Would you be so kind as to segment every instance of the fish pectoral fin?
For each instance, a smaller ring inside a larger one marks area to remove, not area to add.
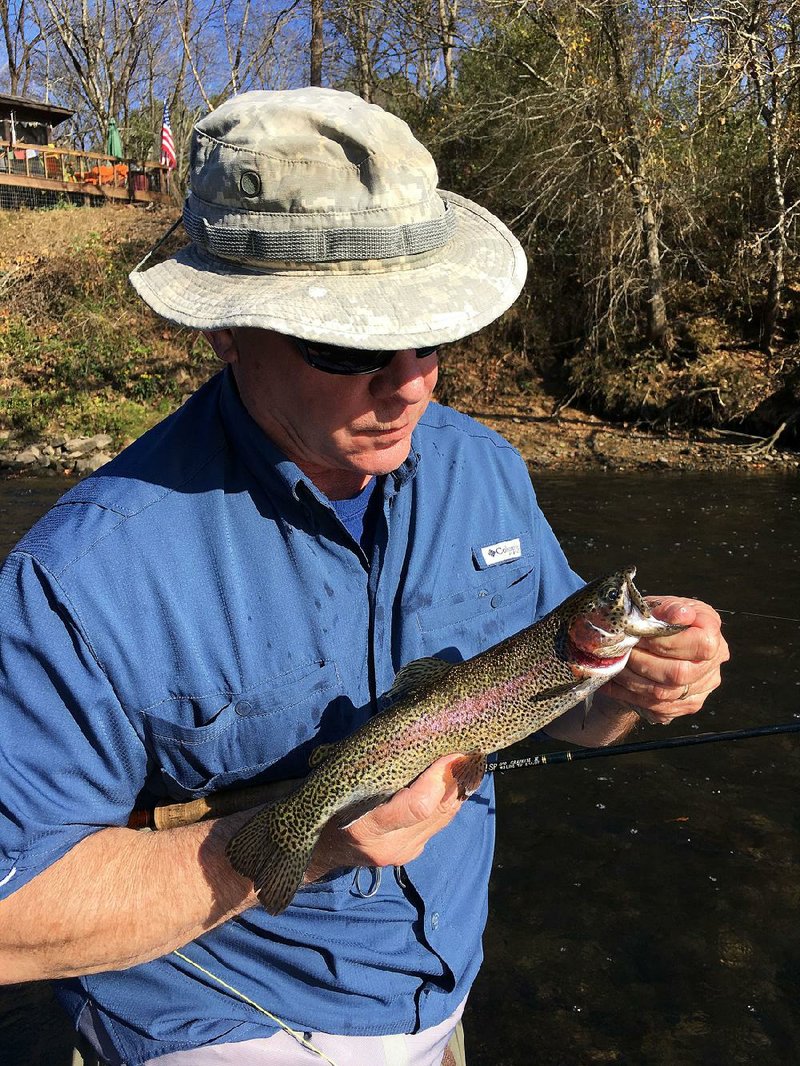
[[[386,694],[386,698],[393,702],[415,690],[420,690],[437,681],[452,668],[453,664],[436,657],[425,657],[408,663],[399,670],[391,687]]]
[[[308,764],[310,768],[315,768],[328,760],[338,746],[338,742],[320,744],[312,750],[308,758]]]
[[[458,787],[458,798],[464,800],[478,789],[485,774],[487,764],[486,755],[480,751],[473,751],[464,755],[462,759],[450,765],[449,771]]]
[[[374,794],[352,802],[334,816],[337,826],[341,829],[346,829],[375,808],[391,798],[391,794]]]
[[[592,691],[584,698],[584,713],[581,728],[585,730],[586,725],[593,701],[594,691]]]
[[[574,695],[576,703],[588,693],[586,690],[591,691],[595,684],[590,679],[588,685],[586,679],[575,680],[575,681],[543,690],[528,697],[529,703],[537,703],[568,695]]]

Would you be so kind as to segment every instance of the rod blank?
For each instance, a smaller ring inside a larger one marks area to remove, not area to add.
[[[765,736],[796,733],[800,732],[800,721],[791,723],[782,723],[765,726],[668,738],[660,740],[638,742],[600,747],[579,748],[512,760],[492,762],[487,765],[487,772],[505,772],[510,770],[628,754],[753,738]]]

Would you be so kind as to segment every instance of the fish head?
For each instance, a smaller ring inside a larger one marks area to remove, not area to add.
[[[626,664],[631,651],[641,638],[665,636],[683,631],[687,626],[663,622],[655,617],[633,582],[636,572],[636,567],[629,567],[588,584],[567,601],[566,636],[565,652],[576,675],[583,677],[591,676],[610,677],[619,672]]]

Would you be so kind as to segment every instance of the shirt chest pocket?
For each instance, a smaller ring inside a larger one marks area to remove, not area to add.
[[[416,617],[418,629],[425,646],[424,654],[434,654],[449,647],[457,649],[462,658],[468,658],[534,622],[538,585],[538,570],[530,556],[485,567],[468,575],[459,591],[448,597],[438,599],[430,606],[418,610]]]
[[[257,778],[262,780],[287,778],[308,773],[307,754],[327,707],[338,697],[341,688],[335,662],[314,662],[237,693],[226,692],[174,698],[143,713],[144,737],[157,779],[151,785],[171,798],[188,799]]]

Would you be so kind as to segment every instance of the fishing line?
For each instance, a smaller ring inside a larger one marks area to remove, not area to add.
[[[338,1066],[335,1062],[328,1057],[300,1032],[293,1029],[272,1013],[206,968],[191,959],[178,950],[175,950],[171,953],[206,976],[256,1010],[266,1016],[304,1047],[320,1058],[330,1066]]]
[[[772,620],[781,620],[800,624],[800,618],[795,618],[786,616],[735,610],[716,608],[717,612],[732,615],[741,615],[745,617],[760,618]]]
[[[498,761],[487,764],[487,772],[504,772],[511,770],[597,758],[706,744],[765,736],[796,733],[800,732],[800,721],[792,723],[783,723],[743,729],[673,737],[660,740],[638,742],[600,747],[578,748],[512,760]]]

